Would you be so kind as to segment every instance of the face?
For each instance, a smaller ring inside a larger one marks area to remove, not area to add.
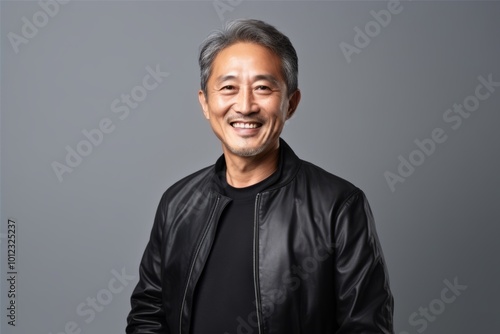
[[[199,99],[205,116],[210,123],[215,134],[222,142],[224,154],[234,155],[242,157],[256,156],[277,148],[279,144],[279,137],[285,122],[294,112],[300,100],[300,91],[296,91],[288,97],[286,84],[281,72],[281,61],[279,57],[266,48],[256,44],[240,42],[232,45],[219,52],[212,64],[212,71],[207,83],[207,96],[200,90]]]

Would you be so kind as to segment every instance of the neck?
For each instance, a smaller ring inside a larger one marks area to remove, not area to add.
[[[226,169],[226,178],[228,184],[236,188],[241,188],[253,185],[265,179],[275,172],[278,167],[279,153],[279,143],[276,147],[261,155],[248,157],[243,157],[225,153]]]

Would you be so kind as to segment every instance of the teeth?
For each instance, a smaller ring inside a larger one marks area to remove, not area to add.
[[[258,126],[258,124],[254,123],[233,123],[232,126],[236,128],[257,128]]]

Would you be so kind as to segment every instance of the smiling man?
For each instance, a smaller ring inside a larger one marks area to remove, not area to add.
[[[201,88],[198,97],[204,115],[222,145],[223,155],[212,165],[184,178],[170,187],[161,197],[150,238],[140,265],[140,278],[131,298],[132,308],[128,317],[127,333],[178,333],[182,334],[283,333],[323,334],[332,333],[393,333],[393,299],[389,286],[389,279],[370,208],[363,192],[349,182],[297,157],[280,135],[286,122],[296,110],[301,96],[297,83],[298,67],[296,52],[289,39],[272,26],[257,20],[237,20],[207,37],[200,49]]]

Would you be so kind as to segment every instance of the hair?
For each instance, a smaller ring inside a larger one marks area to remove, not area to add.
[[[281,64],[282,74],[285,79],[288,95],[290,95],[298,89],[298,58],[295,50],[288,37],[279,31],[273,26],[259,20],[251,19],[240,19],[228,22],[223,30],[218,30],[213,32],[204,40],[200,46],[199,62],[200,70],[201,89],[207,97],[207,83],[212,71],[212,65],[214,60],[220,51],[238,42],[248,42],[257,44],[267,48],[278,56],[281,60]]]

